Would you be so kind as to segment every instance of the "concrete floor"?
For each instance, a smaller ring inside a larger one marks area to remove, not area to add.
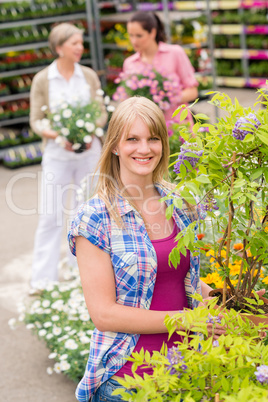
[[[0,401],[11,402],[72,402],[76,400],[74,396],[75,384],[60,374],[47,375],[46,368],[52,364],[48,357],[49,352],[42,342],[22,325],[18,328],[12,331],[7,323],[10,318],[17,317],[17,302],[26,299],[29,286],[29,281],[31,273],[31,265],[34,236],[38,220],[38,182],[42,166],[38,165],[10,170],[0,164],[0,202],[1,220],[0,243],[2,248],[0,263],[0,336],[1,373],[0,380]],[[256,99],[256,91],[249,89],[233,89],[225,88],[221,91],[229,95],[233,100],[236,96],[238,100],[244,107],[253,106]],[[195,113],[207,113],[211,119],[215,119],[215,109],[204,100],[194,107]],[[65,235],[62,243],[63,251],[67,247]]]

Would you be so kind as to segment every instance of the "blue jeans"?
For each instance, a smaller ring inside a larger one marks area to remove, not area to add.
[[[115,402],[122,401],[122,399],[120,395],[115,395],[113,396],[112,394],[115,389],[121,388],[126,389],[115,380],[113,379],[109,379],[100,386],[94,394],[91,400],[91,402]]]

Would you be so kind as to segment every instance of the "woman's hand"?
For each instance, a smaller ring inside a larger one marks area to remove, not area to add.
[[[265,289],[260,289],[262,290],[256,291],[256,292],[258,296],[264,296],[265,292]]]
[[[218,322],[214,320],[212,321],[214,322],[208,322],[207,326],[208,334],[209,337],[213,337],[213,340],[217,340],[220,336],[225,334],[226,330],[225,329],[220,323],[221,318],[223,318],[223,316],[221,315],[219,315],[215,317],[212,317],[219,321]]]
[[[65,140],[64,145],[64,149],[68,151],[74,152],[73,148],[72,147],[73,144],[66,139]]]
[[[207,325],[208,335],[209,337],[213,337],[213,340],[217,340],[220,336],[225,334],[226,330],[225,330],[224,326],[221,325],[221,320],[224,316],[221,314],[216,315],[218,316],[211,316],[207,321]],[[208,298],[202,300],[204,301],[200,303],[199,306],[202,306],[206,308],[209,301],[215,298],[213,297],[206,297]],[[215,306],[216,309],[219,306]]]
[[[50,129],[46,129],[42,131],[42,135],[44,138],[51,139],[56,139],[56,138],[58,135],[57,131]]]

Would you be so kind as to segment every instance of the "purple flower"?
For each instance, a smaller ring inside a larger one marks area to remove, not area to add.
[[[232,133],[234,137],[238,140],[239,140],[243,141],[247,134],[252,134],[259,127],[261,123],[253,113],[249,113],[246,117],[240,117],[235,124],[235,126],[233,129]]]
[[[213,347],[219,347],[219,343],[218,340],[214,340],[212,344]]]
[[[208,318],[206,322],[209,323],[215,324],[217,323],[221,324],[221,319],[217,316],[213,316],[209,314]]]
[[[207,211],[218,210],[219,208],[216,201],[211,194],[208,194],[204,201],[201,205],[201,209],[204,211]]]
[[[187,365],[184,362],[184,357],[183,357],[181,352],[178,347],[172,346],[174,347],[169,348],[168,350],[167,357],[169,361],[170,365],[169,364],[168,369],[170,369],[170,374],[175,374],[176,372],[179,378],[182,375],[178,371],[174,366],[176,365],[180,365],[180,369],[184,371],[187,369]]]
[[[188,161],[193,168],[194,168],[199,160],[203,153],[203,150],[199,150],[194,148],[198,144],[185,142],[181,148],[181,151],[179,155],[176,163],[174,166],[174,172],[178,174],[180,173],[180,169],[182,164],[185,165],[185,161]],[[188,170],[187,166],[185,166],[187,170],[188,172]],[[191,155],[188,154],[192,153],[191,154]],[[192,155],[194,154],[195,156]]]
[[[256,375],[257,379],[260,383],[267,383],[268,385],[268,366],[266,365],[259,365],[261,366],[257,367],[257,371],[254,374]]]

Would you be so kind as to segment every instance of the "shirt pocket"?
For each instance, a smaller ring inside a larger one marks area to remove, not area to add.
[[[137,264],[138,260],[138,255],[134,252],[124,252],[122,253],[118,253],[113,255],[112,260],[112,264],[114,269],[117,291],[119,296],[123,290],[123,293],[136,289],[138,274],[138,268]]]

